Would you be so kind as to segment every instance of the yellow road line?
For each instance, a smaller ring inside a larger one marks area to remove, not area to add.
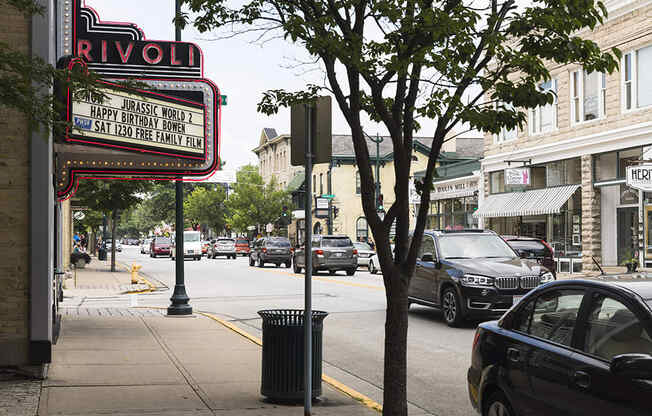
[[[357,287],[375,290],[380,290],[384,291],[386,289],[382,286],[368,285],[366,284],[347,281],[338,280],[334,279],[321,277],[313,275],[312,280],[322,281],[327,282],[339,284],[348,286]],[[292,277],[301,278],[305,278],[305,274],[299,274],[282,270],[266,269],[263,268],[262,270],[267,272],[272,273],[287,275]]]
[[[356,400],[365,406],[382,414],[382,405],[376,402],[367,396],[347,386],[333,378],[323,374],[322,377],[322,381],[330,385],[334,388]],[[227,328],[246,338],[257,345],[262,346],[262,341],[261,339],[250,334],[233,324],[209,313],[197,312],[197,313],[209,318],[221,324]]]

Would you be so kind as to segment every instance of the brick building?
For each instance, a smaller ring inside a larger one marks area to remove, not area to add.
[[[49,362],[55,323],[53,287],[54,271],[54,194],[52,176],[52,140],[44,129],[37,131],[29,128],[26,117],[18,112],[0,106],[0,123],[2,134],[0,149],[3,172],[0,186],[0,232],[3,236],[0,245],[3,255],[0,267],[0,366],[28,367]],[[20,52],[40,57],[50,63],[54,63],[53,54],[54,25],[49,24],[52,11],[49,7],[50,2],[40,2],[47,7],[44,15],[28,19],[4,0],[0,0],[3,12],[0,18],[0,41]]]
[[[645,151],[652,143],[652,21],[652,2],[637,0],[605,0],[610,15],[604,24],[579,35],[594,40],[604,51],[617,46],[623,53],[620,70],[612,74],[588,73],[576,65],[549,67],[553,80],[540,86],[557,94],[556,103],[529,111],[527,127],[522,131],[504,131],[497,135],[486,135],[482,169],[484,185],[480,187],[480,207],[476,215],[484,226],[505,234],[517,234],[544,238],[553,245],[558,256],[560,271],[594,270],[593,258],[605,265],[616,265],[639,254],[641,259],[652,263],[652,195],[629,188],[625,183],[625,167],[641,162]],[[515,183],[523,180],[530,184],[525,187]]]

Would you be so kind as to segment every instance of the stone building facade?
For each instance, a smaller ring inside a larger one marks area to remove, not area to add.
[[[486,135],[482,169],[484,181],[478,215],[484,226],[505,234],[518,234],[544,238],[552,245],[560,256],[562,271],[595,270],[593,258],[605,265],[616,265],[637,255],[652,262],[652,228],[648,226],[648,212],[652,213],[652,195],[632,190],[625,185],[625,167],[641,162],[648,146],[652,145],[652,77],[649,69],[652,64],[652,0],[613,0],[605,2],[610,14],[605,24],[579,34],[584,38],[593,39],[604,51],[617,46],[623,53],[619,71],[610,74],[588,73],[576,65],[555,66],[549,67],[553,80],[540,86],[556,92],[557,100],[553,105],[528,111],[528,124],[523,130],[502,132],[498,135]],[[528,187],[504,184],[509,168],[517,168],[516,174],[525,172],[531,180]],[[544,198],[537,210],[534,191]],[[521,212],[507,209],[515,203],[521,204]]]
[[[259,171],[265,183],[269,183],[273,177],[280,189],[285,189],[290,183],[293,178],[298,172],[303,171],[303,167],[295,167],[290,165],[290,136],[285,134],[281,135],[277,134],[276,130],[272,128],[265,128],[261,133],[259,144],[253,151],[259,157]]]

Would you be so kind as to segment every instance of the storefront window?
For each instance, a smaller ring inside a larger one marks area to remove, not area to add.
[[[581,162],[580,158],[575,158],[554,162],[553,162],[546,165],[546,182],[548,187],[581,183]]]
[[[505,186],[504,171],[490,172],[490,193],[493,194],[505,192]]]
[[[478,200],[477,196],[464,197],[434,201],[431,204],[430,214],[427,225],[429,229],[453,229],[478,228],[478,219],[473,217],[473,213],[477,210],[478,204]]]
[[[594,177],[596,182],[623,179],[626,177],[626,168],[642,158],[642,150],[641,146],[636,148],[600,154],[594,156]]]

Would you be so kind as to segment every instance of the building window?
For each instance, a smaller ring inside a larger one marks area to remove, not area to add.
[[[506,127],[502,127],[500,132],[494,136],[494,143],[500,143],[508,141],[515,140],[518,135],[518,131],[516,128],[510,129]],[[504,103],[494,104],[494,109],[498,110],[502,109],[503,110],[513,110],[514,108],[512,105]]]
[[[574,124],[601,118],[605,115],[606,83],[606,77],[604,73],[598,72],[589,72],[582,70],[571,72],[571,119]]]
[[[623,60],[624,71],[623,72],[623,100],[625,110],[646,107],[652,105],[652,73],[649,69],[652,64],[652,45],[635,51],[630,52],[624,55]]]
[[[534,108],[529,110],[529,134],[535,134],[552,131],[557,128],[557,108],[558,104],[557,97],[557,79],[553,79],[539,85],[541,91],[554,93],[554,101],[552,104],[548,104]]]
[[[357,219],[356,224],[356,240],[359,241],[368,241],[368,226],[367,221],[365,217],[361,217]]]
[[[356,171],[356,177],[355,182],[356,190],[356,194],[359,195],[361,194],[361,182],[360,175],[359,171]]]
[[[323,175],[321,172],[319,175],[320,186],[320,190],[319,195],[324,195],[323,188]]]
[[[594,166],[594,181],[601,182],[615,180],[623,180],[626,176],[626,167],[635,164],[642,158],[642,147],[637,147],[624,150],[617,151],[599,154],[594,156],[593,162]]]

